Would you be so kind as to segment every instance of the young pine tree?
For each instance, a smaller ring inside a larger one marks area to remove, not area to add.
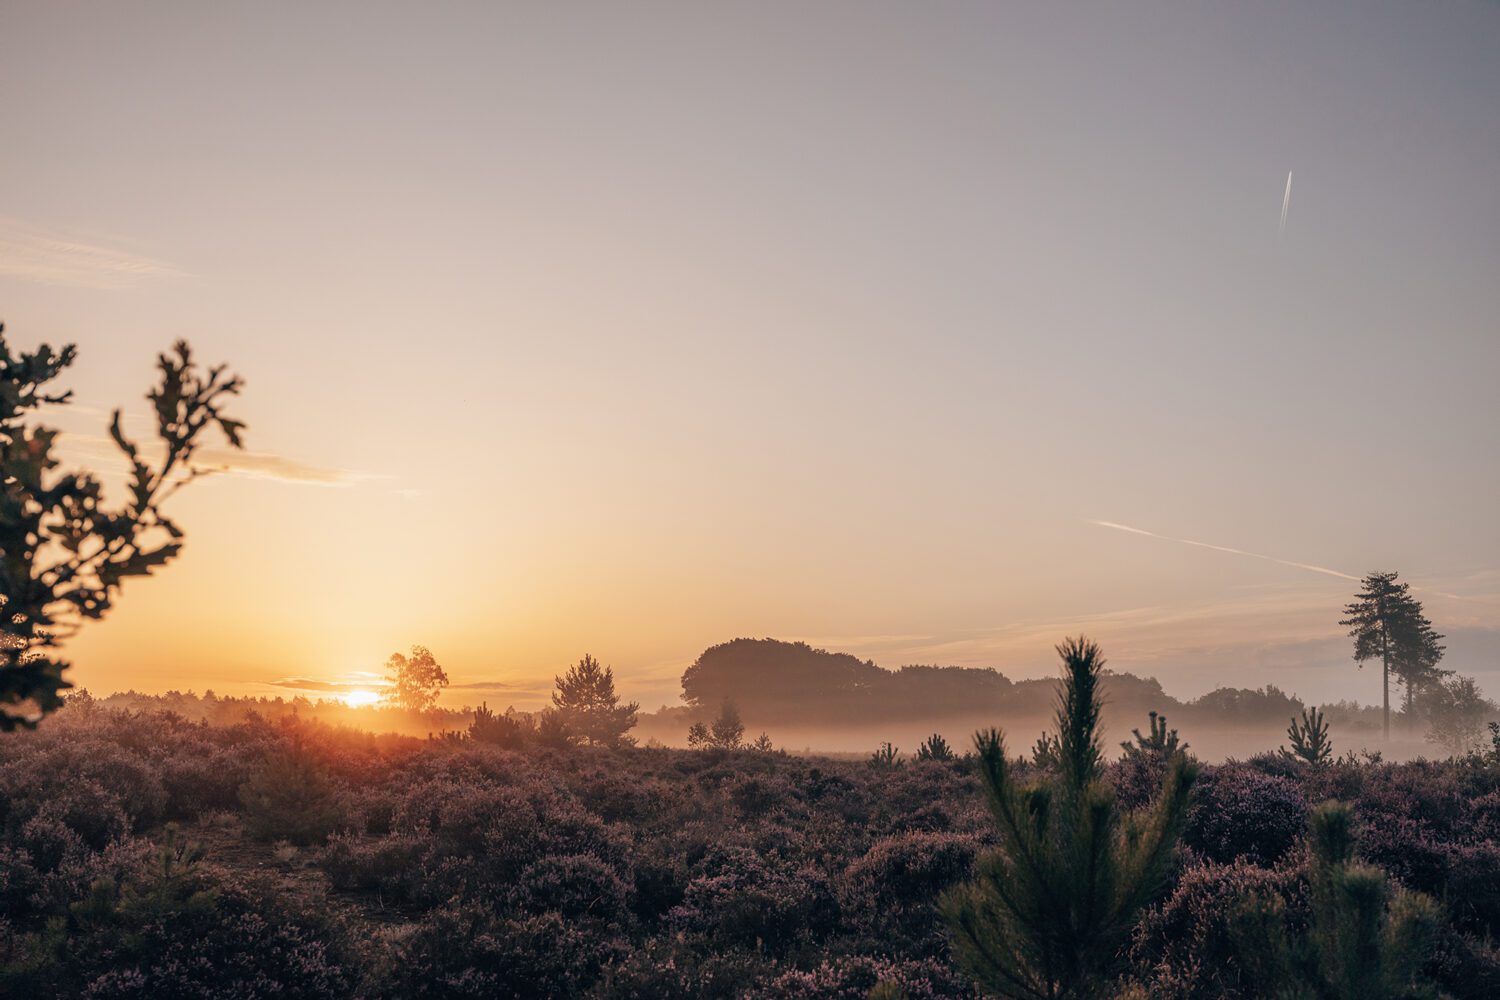
[[[1189,745],[1185,742],[1181,742],[1176,729],[1168,729],[1166,717],[1150,710],[1148,720],[1149,736],[1143,736],[1139,729],[1131,730],[1135,742],[1125,741],[1120,744],[1127,758],[1141,757],[1154,762],[1161,762],[1187,750]]]
[[[1032,765],[1043,770],[1056,770],[1060,761],[1060,748],[1058,737],[1054,734],[1043,732],[1032,746]]]
[[[586,655],[564,675],[555,679],[556,687],[552,699],[562,723],[577,740],[590,744],[615,747],[635,744],[633,739],[625,734],[636,725],[639,704],[634,702],[621,704],[614,688],[612,668],[604,667],[592,656]]]
[[[539,745],[559,749],[571,746],[576,742],[575,736],[562,712],[555,708],[550,708],[538,713],[535,718],[535,740]]]
[[[1258,896],[1241,905],[1230,927],[1243,964],[1265,995],[1282,1000],[1413,1000],[1439,996],[1420,969],[1440,925],[1438,906],[1429,897],[1393,886],[1381,868],[1355,862],[1354,812],[1347,804],[1329,801],[1316,808],[1310,818],[1310,911],[1307,923],[1289,922],[1280,896]]]
[[[976,734],[979,767],[1001,846],[981,860],[978,879],[947,894],[941,907],[953,932],[956,955],[982,988],[998,996],[1028,1000],[1072,1000],[1105,996],[1136,914],[1160,888],[1185,818],[1196,766],[1180,753],[1169,760],[1160,796],[1149,809],[1127,815],[1116,805],[1111,785],[1104,779],[1099,729],[1101,705],[1099,689],[1103,659],[1096,644],[1079,637],[1057,647],[1065,668],[1057,718],[1057,768],[1024,787],[1017,780],[998,729]]]
[[[732,700],[724,699],[719,716],[711,723],[695,722],[689,728],[688,739],[689,747],[697,749],[733,750],[743,748],[744,725],[737,707]]]
[[[1326,765],[1332,758],[1333,748],[1326,721],[1318,708],[1314,707],[1303,711],[1301,720],[1293,718],[1287,730],[1291,748],[1282,747],[1278,753],[1285,759],[1304,762],[1316,766]]]
[[[518,748],[523,745],[530,732],[530,727],[509,714],[499,714],[488,708],[485,702],[475,712],[475,716],[467,731],[468,737],[475,742],[507,748]]]
[[[934,733],[920,745],[916,755],[917,759],[923,761],[952,761],[955,756],[949,744],[940,734]]]
[[[883,742],[872,755],[869,764],[877,770],[889,771],[898,769],[903,766],[903,762],[900,751],[889,742]]]

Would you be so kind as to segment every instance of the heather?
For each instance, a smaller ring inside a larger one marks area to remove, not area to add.
[[[985,803],[980,758],[900,759],[894,766],[773,751],[614,746],[497,746],[460,735],[421,741],[285,720],[216,725],[163,712],[116,712],[80,703],[33,732],[6,735],[0,774],[0,993],[33,996],[447,996],[865,997],[873,989],[915,998],[978,996],[937,904],[976,876],[1000,840]],[[1380,869],[1384,893],[1415,893],[1432,902],[1431,944],[1419,961],[1424,980],[1451,997],[1495,995],[1500,965],[1492,943],[1500,927],[1500,763],[1478,752],[1459,759],[1397,763],[1351,754],[1317,766],[1275,754],[1199,767],[1177,848],[1122,934],[1109,989],[1163,998],[1267,996],[1264,962],[1248,961],[1241,909],[1259,905],[1300,941],[1319,899],[1309,819],[1330,798],[1350,805],[1358,863]],[[1147,808],[1177,751],[1156,753],[1140,748],[1100,763],[1100,788],[1128,811]],[[1007,762],[1023,782],[1043,773],[1027,757]]]

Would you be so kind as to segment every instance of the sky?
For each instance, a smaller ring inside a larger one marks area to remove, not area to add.
[[[1156,675],[1177,696],[1272,682],[1309,699],[1379,701],[1378,671],[1356,671],[1337,623],[1361,573],[1398,569],[1448,638],[1448,662],[1500,698],[1500,327],[1500,9],[1491,4],[746,4],[0,3],[0,316],[12,345],[77,342],[76,405],[50,414],[75,464],[108,470],[107,412],[122,404],[141,430],[154,354],[179,337],[243,374],[249,456],[173,499],[188,546],[160,576],[130,582],[111,617],[70,642],[71,679],[97,693],[128,688],[262,694],[368,684],[390,652],[427,644],[453,679],[445,703],[536,706],[558,672],[588,651],[614,667],[622,692],[651,708],[678,700],[680,673],[706,646],[742,635],[802,639],[881,662],[994,666],[1017,678],[1054,673],[1053,642],[1083,630],[1100,641],[1115,668]]]

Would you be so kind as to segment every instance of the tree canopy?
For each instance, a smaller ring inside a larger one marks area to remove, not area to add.
[[[385,698],[392,705],[414,712],[430,711],[436,704],[440,690],[449,683],[445,672],[427,646],[412,646],[409,657],[398,652],[392,654],[386,663],[388,688]]]
[[[586,654],[576,665],[570,667],[566,675],[555,678],[556,689],[552,696],[559,722],[570,733],[572,738],[592,745],[617,746],[634,744],[634,740],[626,734],[636,725],[639,704],[634,702],[622,704],[615,691],[612,668],[601,666],[598,660]]]
[[[1403,687],[1405,711],[1412,713],[1420,696],[1450,672],[1437,668],[1445,649],[1419,601],[1411,596],[1409,583],[1399,582],[1397,572],[1372,572],[1361,581],[1362,589],[1345,609],[1346,618],[1340,621],[1354,641],[1353,659],[1362,666],[1365,661],[1378,658],[1382,661],[1385,735],[1389,737],[1389,685],[1392,674]]]

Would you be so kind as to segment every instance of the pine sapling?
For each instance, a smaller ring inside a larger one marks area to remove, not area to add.
[[[1177,754],[1186,752],[1189,746],[1186,742],[1180,741],[1177,729],[1168,729],[1166,717],[1153,710],[1149,712],[1148,728],[1150,736],[1143,736],[1139,729],[1131,730],[1135,742],[1125,741],[1120,744],[1127,758],[1143,757],[1155,761],[1164,761]]]
[[[1056,749],[1056,767],[1024,786],[1017,778],[1001,733],[993,729],[976,735],[978,763],[1001,846],[980,860],[978,879],[945,895],[942,906],[959,960],[987,993],[1026,1000],[1067,1000],[1105,996],[1113,981],[1122,950],[1139,911],[1160,891],[1185,818],[1197,766],[1182,753],[1168,760],[1160,793],[1149,808],[1129,814],[1117,805],[1111,784],[1104,779],[1100,737],[1100,682],[1104,662],[1097,645],[1081,637],[1056,647],[1065,665],[1055,736],[1040,742]]]
[[[870,766],[878,770],[894,770],[901,767],[903,763],[899,749],[894,747],[890,742],[885,742],[871,755]]]
[[[1354,812],[1349,805],[1331,800],[1316,808],[1309,819],[1310,875],[1310,909],[1306,922],[1289,920],[1282,897],[1258,895],[1242,904],[1232,919],[1231,932],[1244,967],[1265,995],[1292,1000],[1412,1000],[1440,995],[1424,976],[1421,968],[1440,926],[1440,909],[1430,897],[1397,887],[1380,868],[1355,861]]]
[[[955,755],[946,740],[940,734],[934,733],[920,745],[916,755],[917,760],[928,761],[950,761],[955,759]]]
[[[1301,720],[1293,718],[1287,732],[1291,748],[1282,747],[1279,752],[1283,758],[1321,767],[1332,760],[1333,748],[1326,721],[1318,707],[1303,711]]]

